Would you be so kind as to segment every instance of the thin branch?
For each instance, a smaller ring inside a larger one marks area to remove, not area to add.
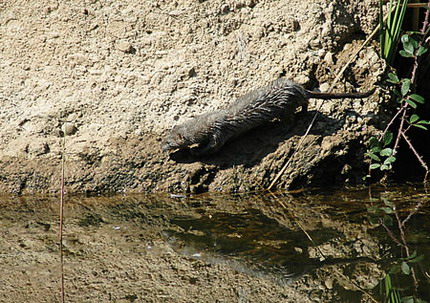
[[[62,154],[61,169],[60,192],[59,218],[59,236],[60,270],[61,274],[60,281],[60,302],[63,303],[65,302],[65,297],[64,274],[64,269],[63,246],[63,221],[64,209],[65,187],[65,142],[66,132],[64,135],[62,142]]]
[[[397,150],[399,143],[405,120],[406,112],[407,112],[406,109],[408,107],[408,103],[405,102],[403,108],[404,106],[404,108],[400,122],[400,123],[396,139],[393,149],[394,153],[395,154]]]
[[[379,137],[379,141],[381,141],[381,140],[391,126],[394,122],[395,120],[398,116],[398,115],[402,113],[402,112],[406,107],[406,105],[405,105],[401,107],[397,112],[393,118],[391,119],[382,133]]]
[[[389,228],[384,224],[382,219],[379,219],[381,226],[385,229],[387,233],[393,241],[394,242],[395,242],[398,246],[403,247],[405,246],[397,239]]]
[[[409,139],[407,138],[404,132],[401,132],[401,134],[403,138],[407,143],[417,159],[420,162],[421,166],[426,170],[424,180],[427,180],[428,175],[429,171],[429,169],[428,167],[422,158],[422,155],[421,157],[413,146]]]
[[[418,202],[414,209],[414,210],[410,212],[406,218],[401,222],[401,226],[404,227],[407,222],[409,221],[412,216],[416,214],[420,207],[424,204],[423,200],[422,200]]]
[[[401,240],[406,253],[407,258],[409,259],[411,255],[410,254],[409,248],[407,243],[405,234],[404,229],[402,225],[402,221],[401,221],[399,216],[397,210],[394,210],[394,214],[396,218],[398,224],[398,228],[400,233]],[[414,282],[415,292],[417,291],[419,284],[415,271],[413,267],[410,267],[412,277]]]

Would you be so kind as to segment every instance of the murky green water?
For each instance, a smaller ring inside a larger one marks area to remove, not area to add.
[[[297,302],[298,298],[306,302],[383,302],[385,297],[397,298],[406,297],[430,301],[430,218],[429,195],[422,186],[409,185],[398,187],[353,188],[345,190],[311,190],[299,192],[256,195],[202,195],[187,197],[163,195],[99,197],[66,197],[64,237],[66,296],[69,302],[260,302],[274,300]],[[0,298],[5,302],[19,301],[46,302],[56,301],[58,294],[58,202],[56,198],[36,197],[1,197],[0,225],[2,236],[0,242],[0,261],[5,272],[0,279]]]

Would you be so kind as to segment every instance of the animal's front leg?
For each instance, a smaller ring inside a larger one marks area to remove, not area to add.
[[[209,139],[208,143],[202,146],[200,146],[191,150],[193,154],[198,156],[206,154],[211,154],[215,153],[224,145],[225,141],[221,138],[215,134],[213,134]]]

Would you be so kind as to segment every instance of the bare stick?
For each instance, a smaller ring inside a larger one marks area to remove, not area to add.
[[[65,142],[66,132],[64,135],[62,142],[62,154],[61,169],[60,192],[59,218],[59,230],[60,264],[61,279],[60,290],[60,302],[63,303],[65,302],[64,273],[63,250],[63,220],[64,208],[65,186],[65,177],[64,179],[65,173]]]
[[[317,115],[317,114],[316,112],[312,120],[305,133],[301,138],[298,144],[297,148],[281,169],[276,176],[267,189],[268,190],[270,191],[284,173],[288,167],[294,156],[301,148],[305,139],[309,133],[316,119]],[[321,103],[317,111],[321,108]]]

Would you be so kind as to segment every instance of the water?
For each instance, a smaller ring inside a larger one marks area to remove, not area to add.
[[[309,190],[292,193],[228,195],[198,195],[189,197],[162,195],[95,197],[67,197],[65,209],[64,241],[66,296],[67,302],[348,302],[383,302],[386,290],[391,296],[408,297],[430,301],[430,261],[429,194],[419,184],[393,187],[351,188],[343,190]],[[0,277],[0,302],[58,302],[59,288],[58,199],[46,197],[1,197],[0,236],[0,261],[3,273]]]

